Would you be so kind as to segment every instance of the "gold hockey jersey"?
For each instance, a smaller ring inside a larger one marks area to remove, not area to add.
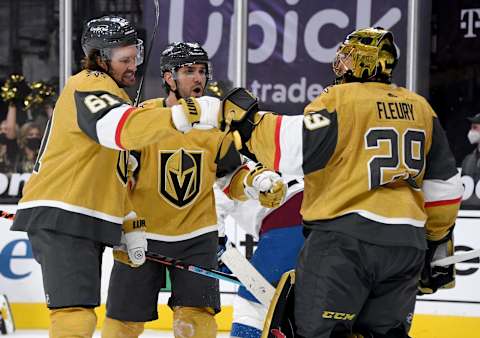
[[[232,179],[236,176],[243,177],[248,172],[248,168],[242,166],[242,159],[229,136],[215,128],[210,131],[202,131],[194,129],[185,134],[179,134],[175,136],[141,149],[136,155],[136,159],[140,165],[134,190],[130,194],[130,198],[133,204],[135,212],[145,218],[147,226],[147,238],[163,241],[178,241],[192,238],[213,231],[217,231],[217,223],[213,185],[218,178],[228,175],[229,181],[241,185],[240,189],[234,189],[229,186],[226,190],[232,191],[243,190],[243,179]],[[146,102],[159,106],[164,106],[164,99],[154,99]]]
[[[454,223],[462,196],[462,185],[444,133],[433,110],[424,98],[401,87],[379,83],[368,82],[336,85],[328,88],[307,106],[303,116],[280,116],[266,113],[254,132],[248,146],[261,162],[281,172],[305,175],[305,185],[302,213],[305,225],[312,228],[344,232],[366,241],[384,245],[406,245],[425,248],[425,225],[430,239],[440,239]]]
[[[147,105],[137,108],[132,107],[126,92],[117,85],[112,78],[103,73],[84,70],[69,79],[56,104],[52,118],[49,122],[42,143],[32,176],[24,187],[23,196],[18,205],[18,210],[12,230],[28,230],[32,227],[40,227],[89,238],[109,244],[117,244],[120,239],[122,222],[126,212],[128,154],[124,149],[138,148],[179,133],[172,126],[170,109],[154,107]]]

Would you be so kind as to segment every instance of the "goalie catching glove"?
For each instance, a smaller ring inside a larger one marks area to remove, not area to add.
[[[427,240],[428,248],[426,252],[424,267],[423,267],[418,285],[418,293],[419,295],[435,293],[439,288],[444,288],[446,289],[455,287],[455,266],[454,264],[446,266],[439,266],[431,267],[432,262],[445,257],[451,256],[454,254],[453,231],[453,227],[445,237],[437,241]]]
[[[131,212],[126,217],[123,223],[123,228],[121,240],[121,244],[113,248],[114,259],[125,264],[127,264],[133,267],[137,267],[146,262],[146,254],[148,243],[146,237],[146,229],[145,220],[137,217],[135,213]]]
[[[281,178],[279,174],[266,168],[262,164],[258,164],[245,176],[244,183],[244,191],[247,196],[252,199],[258,199],[261,205],[268,208],[274,208],[279,207],[285,197],[287,189],[287,186]]]
[[[193,128],[198,129],[205,129],[218,128],[219,124],[219,120],[221,116],[220,111],[220,100],[213,97],[203,96],[205,97],[195,98],[191,97],[179,99],[179,104],[172,106],[172,119],[176,129],[184,133],[189,131]]]

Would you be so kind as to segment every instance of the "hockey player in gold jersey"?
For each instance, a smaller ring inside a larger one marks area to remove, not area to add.
[[[69,79],[56,104],[52,118],[49,122],[31,178],[25,186],[12,229],[28,232],[35,258],[41,264],[46,301],[50,311],[50,337],[91,337],[96,325],[96,316],[93,309],[100,304],[100,283],[101,261],[104,247],[119,244],[121,240],[123,220],[129,210],[125,207],[127,194],[127,149],[138,148],[180,133],[175,129],[182,126],[185,118],[182,105],[170,109],[147,105],[137,108],[131,106],[129,97],[123,88],[134,84],[137,65],[142,62],[143,54],[142,40],[137,39],[137,32],[127,20],[114,16],[107,16],[89,21],[85,26],[82,38],[82,46],[85,53],[83,70]],[[133,255],[142,252],[142,238],[136,232],[124,233],[123,239],[129,250],[129,255],[141,262],[145,257]],[[211,98],[191,99],[195,108],[217,109],[218,100]]]
[[[180,259],[189,263],[211,268],[217,268],[218,231],[213,186],[217,181],[231,197],[245,201],[244,181],[247,186],[257,187],[257,181],[262,180],[275,186],[274,191],[260,193],[260,201],[271,207],[279,205],[285,193],[285,186],[278,174],[264,169],[247,170],[229,135],[215,129],[210,131],[194,130],[140,149],[134,160],[139,166],[131,197],[135,212],[146,219],[149,250]],[[148,261],[140,267],[130,267],[121,260],[126,256],[120,252],[115,252],[116,259],[111,275],[107,301],[107,316],[102,331],[102,338],[122,337],[127,338],[138,337],[143,331],[144,323],[158,318],[157,308],[159,292],[165,280],[166,267],[155,262]],[[210,338],[216,337],[216,324],[214,316],[220,309],[219,281],[185,271],[169,268],[172,290],[168,304],[173,310],[173,333],[175,337]],[[169,44],[161,55],[161,69],[167,98],[150,100],[146,103],[164,107],[174,105],[182,97],[199,97],[203,94],[212,70],[207,53],[198,43],[183,42]]]
[[[365,337],[408,337],[418,286],[420,294],[435,292],[438,287],[452,286],[454,279],[454,266],[442,270],[429,267],[433,256],[451,255],[453,250],[452,232],[463,191],[459,175],[444,132],[434,111],[423,97],[391,83],[392,72],[397,62],[397,54],[392,33],[380,28],[366,28],[351,33],[339,47],[333,66],[337,82],[307,105],[303,116],[282,116],[258,111],[256,100],[242,88],[227,95],[223,105],[223,118],[237,139],[265,165],[281,172],[304,175],[305,186],[302,213],[305,228],[309,232],[296,269],[295,294],[295,320],[298,336],[311,338],[346,337],[355,333]]]

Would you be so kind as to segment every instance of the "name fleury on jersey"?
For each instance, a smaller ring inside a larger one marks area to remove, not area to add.
[[[376,103],[378,119],[384,119],[393,120],[397,119],[410,120],[415,120],[413,108],[413,104],[404,102],[395,102],[377,101]]]

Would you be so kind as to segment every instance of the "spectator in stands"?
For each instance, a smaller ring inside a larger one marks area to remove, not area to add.
[[[5,120],[0,122],[0,173],[12,173],[15,169],[15,165],[18,148],[16,140],[16,109],[15,105],[11,104],[8,107],[8,109]]]
[[[472,117],[467,118],[471,123],[471,127],[467,135],[469,140],[472,145],[475,145],[475,149],[463,159],[461,167],[462,167],[461,174],[463,176],[468,176],[472,179],[464,182],[466,188],[465,191],[471,191],[471,195],[467,193],[462,202],[462,208],[480,210],[480,199],[475,189],[480,179],[480,113],[478,113]],[[471,190],[468,187],[471,183]]]
[[[473,152],[467,155],[462,162],[462,175],[467,175],[472,177],[476,182],[480,177],[480,112],[474,116],[467,118],[471,123],[471,127],[469,131],[467,136],[471,144],[476,145],[476,147]]]
[[[23,173],[27,173],[32,172],[38,152],[40,147],[42,134],[41,126],[33,122],[26,122],[20,129],[20,134],[19,138],[18,143],[20,150],[16,167],[17,172]]]

